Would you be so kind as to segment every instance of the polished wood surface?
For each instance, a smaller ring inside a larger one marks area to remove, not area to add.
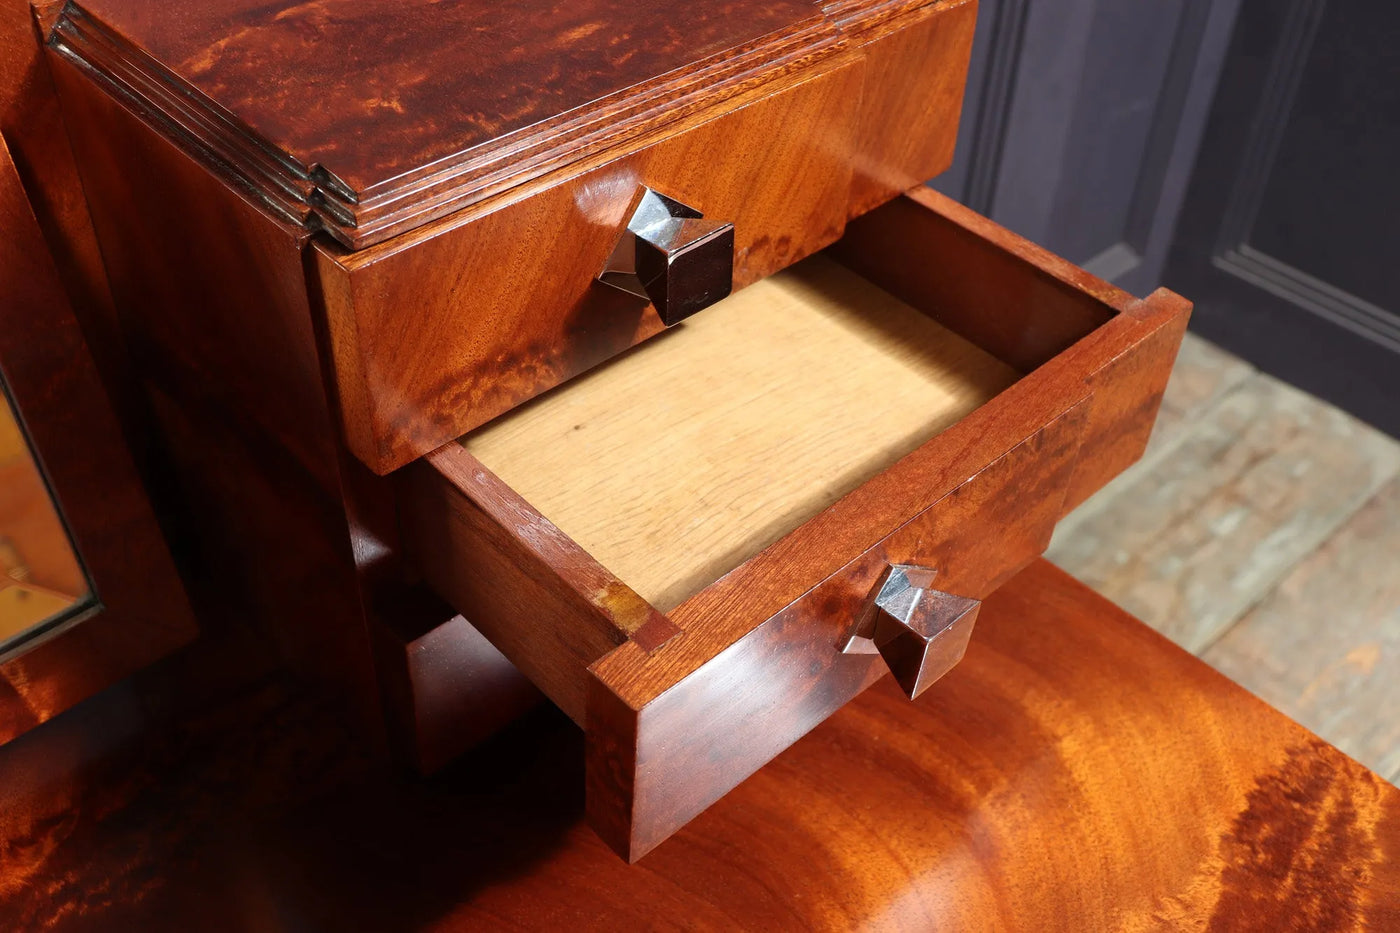
[[[667,612],[993,396],[1020,376],[1008,366],[828,258],[817,256],[751,286],[651,341],[461,439],[466,448],[538,511],[657,609]]]
[[[339,237],[318,246],[313,298],[324,307],[345,441],[377,473],[386,473],[660,331],[662,323],[646,303],[611,294],[594,281],[612,250],[639,185],[646,184],[736,227],[735,285],[748,285],[835,241],[846,220],[947,167],[951,157],[976,8],[972,1],[904,2],[780,3],[753,8],[724,3],[654,4],[639,10],[608,0],[528,19],[535,7],[454,5],[448,20],[378,3],[257,7],[231,0],[179,17],[156,17],[128,0],[66,5],[49,43],[59,73],[81,71],[89,92],[107,94],[149,126],[159,143],[127,130],[87,131],[92,105],[69,105],[82,145],[132,182],[118,213],[146,215],[186,241],[197,242],[218,227],[206,221],[228,197],[146,176],[171,147],[278,224]],[[246,292],[279,258],[247,256],[232,265],[252,265],[218,294]],[[573,75],[577,48],[592,49],[620,21],[610,56]],[[552,89],[560,74],[583,103],[555,121],[534,111],[565,105]],[[383,190],[356,189],[340,156],[384,176]],[[489,54],[475,55],[483,34],[462,31],[474,17],[490,21]],[[641,110],[618,111],[602,88],[611,81]],[[715,58],[714,66],[666,68],[671,55]],[[670,20],[662,41],[644,36],[652,20]],[[107,259],[125,278],[141,261]],[[493,112],[497,94],[508,95],[510,114]],[[268,388],[282,378],[280,365],[266,368]],[[169,205],[188,206],[193,217],[171,217]],[[712,26],[725,51],[705,45]],[[665,105],[637,104],[655,90]],[[683,28],[691,18],[705,25],[691,36]],[[296,67],[304,54],[314,54],[315,68]],[[244,333],[219,335],[237,349]],[[484,87],[479,100],[452,96]],[[344,59],[327,50],[351,42]],[[503,68],[513,80],[488,85]],[[305,133],[304,147],[282,136]],[[421,50],[408,43],[431,32]],[[327,99],[308,109],[307,94]],[[170,298],[152,285],[158,305]]]
[[[125,0],[89,0],[83,11],[251,128],[305,166],[321,165],[356,192],[589,105],[685,68],[684,81],[695,84],[709,62],[749,50],[774,33],[798,29],[820,18],[813,4],[801,0],[782,0],[757,6],[717,0],[680,4],[628,4],[601,0],[564,6],[550,0],[505,4],[406,4],[389,0],[307,4],[219,0],[179,17],[157,16],[147,4]],[[305,107],[309,94],[317,106]]]
[[[50,54],[129,342],[175,478],[169,497],[198,544],[198,571],[224,616],[262,619],[293,656],[370,708],[383,698],[394,721],[439,749],[469,711],[447,700],[452,666],[418,663],[439,653],[482,660],[448,620],[422,628],[377,618],[385,584],[403,576],[395,488],[410,491],[402,519],[418,571],[576,720],[603,724],[589,750],[593,817],[618,849],[635,858],[848,699],[875,675],[867,660],[833,663],[831,633],[889,561],[934,556],[947,593],[980,599],[1040,551],[1057,516],[1138,455],[1185,317],[1184,303],[1165,293],[1139,303],[951,206],[915,195],[889,213],[895,249],[857,231],[844,262],[1027,376],[1001,396],[863,484],[664,616],[460,447],[410,461],[661,331],[654,310],[593,284],[640,183],[736,224],[735,285],[749,285],[838,239],[849,217],[940,169],[949,155],[974,10],[972,2],[853,0],[815,5],[720,54],[639,78],[621,97],[603,97],[472,145],[449,106],[439,126],[421,110],[432,86],[476,80],[482,60],[415,73],[401,45],[361,41],[427,30],[431,16],[383,22],[384,4],[258,8],[233,0],[216,4],[242,31],[192,12],[170,19],[123,0],[46,7]],[[361,155],[381,144],[390,161],[356,172],[304,161],[225,103],[288,107],[285,84],[250,93],[252,67],[273,76],[319,36],[353,39],[356,55],[316,62],[305,77],[343,79],[324,112],[305,112],[320,85],[296,101],[298,128],[383,126],[387,132],[324,140]],[[672,739],[700,728],[736,737],[731,761],[697,765]],[[736,692],[718,715],[708,697],[734,669],[766,670],[770,658],[786,658],[762,689]],[[932,279],[868,274],[856,264],[884,259],[938,271]],[[735,30],[797,8],[780,3],[715,26]],[[356,113],[354,105],[399,99],[407,113]],[[562,61],[597,38],[581,33],[554,47]],[[550,88],[549,56],[519,57]],[[741,740],[771,711],[775,725],[760,742]],[[388,130],[405,115],[414,130],[405,146]],[[536,24],[545,40],[572,11]],[[511,18],[516,12],[462,10],[451,15]],[[450,55],[463,51],[456,34],[436,37]],[[875,138],[912,119],[904,139]],[[413,759],[441,761],[420,744]],[[406,473],[392,484],[369,474]]]
[[[428,783],[370,765],[329,708],[270,683],[156,725],[131,701],[84,708],[32,742],[0,750],[0,846],[0,925],[9,930],[492,930],[496,929],[889,930],[1385,930],[1400,925],[1400,793],[1055,569],[1038,561],[987,600],[965,662],[913,704],[886,679],[823,724],[636,866],[618,861],[582,822],[578,732],[557,714],[536,715]]]
[[[918,9],[913,15],[882,23],[867,18],[842,21],[842,27],[860,47],[867,66],[852,164],[853,172],[849,202],[850,217],[858,216],[938,174],[952,164],[956,135],[943,130],[958,127],[978,5],[976,0],[958,3],[939,3]],[[866,4],[862,0],[827,2],[828,13],[840,17],[840,7],[852,12]],[[939,166],[931,175],[927,169]]]
[[[63,102],[96,228],[151,429],[143,440],[165,463],[156,491],[181,545],[182,568],[190,578],[201,618],[215,625],[257,626],[271,655],[282,655],[302,676],[334,687],[361,712],[367,731],[383,730],[360,574],[351,538],[352,514],[332,398],[328,396],[315,316],[304,273],[306,230],[270,218],[246,192],[232,189],[183,150],[92,83],[70,61],[50,55],[49,63]],[[361,533],[384,544],[360,552],[367,561],[385,562],[394,538],[365,514]]]
[[[821,5],[804,0],[782,0],[757,6],[717,0],[678,4],[630,4],[612,0],[566,5],[538,0],[507,5],[329,1],[307,4],[221,0],[176,17],[159,16],[133,0],[89,0],[65,5],[53,25],[53,46],[115,92],[139,95],[174,138],[286,219],[326,229],[347,245],[363,247],[479,200],[491,192],[610,149],[617,155],[647,132],[848,53],[852,34],[889,25],[930,4],[865,0]],[[965,70],[967,45],[954,52]]]
[[[428,584],[471,623],[550,699],[581,726],[585,721],[588,666],[647,626],[652,638],[666,638],[675,628],[650,605],[457,444],[452,444],[396,475],[404,542],[411,560]]]
[[[245,179],[261,198],[290,216],[311,217],[350,245],[366,245],[476,200],[504,177],[531,176],[628,141],[640,132],[807,65],[838,47],[836,31],[808,1],[786,0],[757,7],[725,1],[639,6],[608,0],[566,6],[541,0],[509,5],[376,2],[258,3],[225,0],[178,18],[152,16],[146,6],[126,0],[101,0],[65,9],[54,32],[61,53],[88,64],[96,77],[130,85],[161,110],[174,131]],[[306,108],[307,94],[316,96],[318,107]]]
[[[887,212],[899,223],[898,265],[934,270],[903,291],[908,304],[991,351],[1008,347],[972,324],[999,308],[995,302],[978,314],[971,276],[999,275],[993,298],[1055,296],[1014,312],[1035,322],[1015,349],[1029,373],[987,403],[872,477],[664,615],[462,446],[450,443],[401,473],[402,529],[428,582],[589,733],[589,807],[594,826],[624,855],[635,860],[864,688],[883,669],[877,655],[842,655],[838,646],[888,564],[915,564],[937,570],[936,588],[957,596],[980,600],[1043,551],[1060,515],[1142,453],[1190,306],[1164,290],[1140,302],[937,195],[915,193],[871,214],[871,227]],[[856,229],[833,252],[879,275],[889,238]],[[1081,338],[1065,348],[1066,333],[1075,326]]]
[[[1164,290],[1140,302],[949,201],[922,191],[911,195],[873,213],[866,229],[884,230],[877,220],[886,212],[904,220],[901,266],[927,269],[927,291],[907,290],[908,303],[955,328],[974,316],[965,277],[994,272],[1008,293],[1034,292],[1053,282],[1080,295],[1076,306],[1039,305],[1047,320],[1026,341],[1061,330],[1063,313],[1075,322],[1102,315],[1108,319],[1063,352],[1043,337],[1039,348],[1051,356],[1009,389],[668,614],[679,633],[657,645],[634,637],[593,665],[589,703],[590,809],[595,825],[622,852],[637,857],[863,688],[872,670],[832,651],[885,566],[908,563],[937,569],[937,589],[980,600],[1045,549],[1055,521],[1090,488],[1096,488],[1138,456],[1144,446],[1190,306]],[[854,228],[834,254],[867,265],[876,243]],[[695,755],[698,748],[722,748],[718,755]]]
[[[1190,309],[1189,302],[1163,288],[1141,300],[927,187],[920,186],[859,220],[833,254],[841,261],[914,306],[932,309],[946,326],[1019,369],[1030,370],[1075,344],[1086,332],[1116,313],[1121,320],[1098,331],[1097,341],[1132,319],[1145,323],[1171,308],[1171,326],[1140,328],[1131,353],[1099,358],[1087,382],[1096,392],[1075,481],[1065,500],[1067,512],[1139,458],[1146,446]],[[932,255],[958,257],[947,264],[902,261],[908,243],[917,242]]]
[[[0,742],[8,741],[176,649],[195,635],[194,621],[172,561],[50,255],[7,149],[0,140],[0,323],[0,363],[7,391],[20,416],[99,602],[9,649],[0,659]]]
[[[729,102],[727,110],[695,116],[642,141],[627,155],[608,153],[374,247],[353,252],[318,243],[315,252],[346,442],[369,468],[384,474],[663,330],[651,304],[596,282],[628,220],[639,186],[645,185],[735,227],[734,286],[740,289],[836,241],[844,227],[851,174],[850,143],[863,80],[860,64],[847,61],[814,70],[797,82],[761,89]]]
[[[125,362],[99,245],[89,216],[62,110],[44,59],[42,39],[28,0],[0,0],[0,129],[60,275],[61,283],[87,335],[96,361],[110,391],[121,391]],[[117,408],[122,411],[125,401],[119,398]]]
[[[390,727],[388,736],[402,759],[423,775],[433,773],[540,704],[544,698],[484,636],[434,594],[420,586],[388,589],[379,597],[384,603],[372,627],[378,678]]]

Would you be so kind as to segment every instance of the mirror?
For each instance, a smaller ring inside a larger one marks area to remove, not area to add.
[[[90,600],[91,587],[13,407],[7,387],[0,378],[0,652],[4,652],[85,609]]]

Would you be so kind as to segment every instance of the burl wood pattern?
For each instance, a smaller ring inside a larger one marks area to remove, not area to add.
[[[286,219],[325,228],[348,246],[368,245],[479,200],[488,194],[600,152],[633,146],[638,136],[834,57],[929,4],[864,0],[820,5],[804,0],[751,4],[721,0],[639,4],[608,0],[573,3],[539,0],[510,4],[324,0],[306,3],[219,0],[177,17],[159,16],[138,0],[90,0],[65,5],[53,29],[53,46],[117,94],[136,94],[168,134]],[[954,52],[966,64],[966,44]]]
[[[1055,296],[1011,311],[1027,322],[1030,335],[1010,348],[1031,372],[994,398],[663,616],[459,445],[448,445],[403,473],[404,534],[417,548],[427,579],[573,718],[589,729],[589,817],[609,843],[635,860],[857,693],[884,669],[868,656],[842,656],[838,645],[878,576],[889,563],[912,563],[938,570],[941,590],[979,600],[1044,550],[1055,522],[1074,501],[1121,469],[1120,459],[1141,454],[1190,306],[1165,290],[1139,302],[945,199],[920,193],[884,208],[902,228],[902,265],[932,270],[920,279],[892,279],[907,302],[997,356],[1007,351],[999,331],[976,327],[1006,300]],[[887,242],[852,229],[835,254],[876,272]],[[999,281],[981,315],[972,282],[984,275]],[[1075,325],[1081,338],[1065,346]]]
[[[379,930],[930,930],[1387,930],[1400,926],[1400,793],[1052,567],[1039,561],[1002,587],[985,605],[964,663],[914,704],[885,680],[824,723],[635,867],[619,862],[583,823],[578,734],[562,717],[534,716],[428,784],[373,769],[325,707],[267,685],[157,728],[117,702],[56,724],[45,746],[0,749],[0,925],[8,930]]]
[[[375,472],[388,472],[664,329],[656,312],[646,301],[595,282],[625,225],[639,185],[647,185],[735,228],[734,286],[741,289],[836,240],[844,227],[850,178],[849,143],[862,80],[859,65],[847,63],[779,91],[744,97],[723,114],[688,123],[678,132],[564,179],[522,189],[376,247],[349,253],[319,244],[315,252],[347,444]]]
[[[4,143],[0,137],[0,297],[0,363],[7,391],[21,417],[100,603],[8,651],[0,662],[0,743],[6,742],[181,646],[195,635],[194,621],[173,564],[60,281],[60,277]]]
[[[89,144],[117,172],[140,179],[122,213],[159,215],[189,208],[193,218],[161,216],[160,224],[190,243],[208,235],[208,206],[228,199],[193,186],[144,181],[153,163],[142,151],[173,149],[264,212],[269,225],[327,230],[355,252],[319,245],[316,298],[324,302],[344,431],[350,449],[375,472],[385,473],[660,331],[662,323],[646,303],[609,293],[596,282],[639,185],[647,184],[736,227],[735,287],[753,282],[836,240],[846,220],[948,166],[976,11],[972,1],[733,4],[718,0],[681,4],[437,4],[420,11],[397,4],[332,2],[264,7],[228,0],[176,17],[157,16],[131,0],[64,5],[51,35],[52,60],[136,113],[159,143],[109,131]],[[280,260],[249,257],[255,278]],[[251,290],[240,280],[229,283],[228,295]],[[220,335],[234,345],[249,331]]]

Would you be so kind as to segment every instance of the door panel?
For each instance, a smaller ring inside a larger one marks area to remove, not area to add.
[[[1209,338],[1284,379],[1340,405],[1391,434],[1400,436],[1400,243],[1400,173],[1400,8],[1375,0],[1326,3],[1322,0],[1245,0],[1180,223],[1166,280],[1198,301],[1194,327]]]
[[[956,163],[932,185],[1095,273],[1140,294],[1157,285],[1239,0],[1175,0],[1146,4],[1132,0],[1069,0],[1049,5],[1016,0],[982,0]]]

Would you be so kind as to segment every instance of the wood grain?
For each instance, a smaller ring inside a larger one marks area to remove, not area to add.
[[[909,290],[910,305],[937,322],[975,323],[971,282],[960,277],[996,273],[1001,296],[1054,295],[1056,299],[1013,309],[1050,340],[1038,348],[1052,356],[990,400],[663,615],[458,443],[444,446],[404,472],[400,487],[405,541],[412,544],[427,581],[572,717],[589,729],[589,819],[612,845],[629,860],[639,857],[865,687],[877,670],[870,656],[844,656],[837,646],[887,562],[935,567],[940,590],[980,600],[1045,549],[1055,520],[1142,452],[1186,319],[1188,305],[1166,291],[1139,302],[950,202],[920,193],[889,206],[901,216],[906,265],[942,269]],[[843,245],[839,255],[876,256],[876,239]],[[704,755],[705,737],[724,754]]]
[[[379,594],[383,602],[372,624],[378,678],[390,724],[389,738],[398,745],[400,757],[422,774],[431,774],[502,729],[542,701],[541,695],[478,630],[424,587],[402,587]]]
[[[912,20],[920,7],[965,8],[950,62],[929,59],[935,71],[955,71],[947,89],[937,81],[933,156],[950,145],[968,52],[971,4],[961,0],[939,3],[830,3],[831,13],[806,0],[785,0],[756,7],[727,0],[637,6],[609,0],[567,5],[547,0],[504,5],[374,2],[254,3],[249,0],[223,0],[171,21],[127,0],[91,0],[65,6],[53,27],[52,46],[118,95],[135,95],[166,134],[283,219],[327,230],[350,247],[366,246],[478,201],[495,192],[600,153],[626,154],[640,136],[709,108],[729,107],[733,98],[846,55],[854,33],[892,30],[892,20]],[[930,150],[887,152],[888,157],[923,163]]]
[[[635,861],[888,671],[878,654],[844,652],[845,638],[890,564],[914,563],[937,570],[935,578],[950,590],[976,598],[989,593],[1043,551],[1070,486],[1089,405],[1080,402],[962,482],[895,531],[727,646],[716,646],[704,665],[683,677],[675,659],[704,644],[708,626],[694,624],[659,646],[640,644],[636,637],[593,665],[588,714],[588,811],[591,825],[621,856]],[[799,589],[805,581],[791,572],[787,582]]]
[[[69,103],[84,146],[141,183],[130,190],[157,203],[123,205],[134,214],[190,209],[190,219],[162,218],[191,244],[216,227],[204,202],[223,205],[230,198],[187,182],[183,163],[171,182],[147,183],[152,165],[169,166],[172,150],[264,213],[267,226],[330,231],[347,249],[318,244],[316,298],[324,302],[345,439],[356,456],[382,475],[660,331],[662,325],[648,305],[611,294],[593,282],[614,245],[638,186],[645,184],[736,225],[735,286],[755,281],[835,241],[847,218],[942,170],[949,161],[971,39],[973,3],[840,3],[825,14],[812,3],[787,2],[755,9],[712,0],[686,7],[658,40],[643,38],[644,22],[663,13],[603,0],[557,16],[584,31],[528,19],[533,6],[434,8],[429,27],[396,5],[327,3],[256,7],[229,0],[169,23],[124,0],[65,6],[50,45],[61,76],[81,69],[89,93],[113,96],[148,125],[146,133],[85,130],[100,105]],[[300,387],[274,385],[304,362],[291,360],[229,376],[241,393],[262,386],[300,404]],[[563,124],[549,120],[560,79],[588,102]],[[614,68],[574,74],[576,42],[586,51],[607,42]],[[282,275],[281,256],[253,262],[256,274],[221,284],[216,296],[255,292],[261,264]],[[305,161],[334,155],[376,166],[362,178]],[[618,111],[593,80],[620,83],[637,113]],[[481,86],[478,97],[429,104],[426,99],[501,78],[500,68],[515,78]],[[713,66],[658,71],[670,55],[714,57]],[[489,53],[477,59],[477,19],[492,29]],[[466,117],[484,138],[458,139],[451,124]],[[885,129],[913,121],[921,128],[887,143]],[[251,330],[219,332],[217,340],[237,349]],[[173,268],[199,267],[198,260],[150,254]],[[497,93],[510,95],[510,115],[491,115]],[[355,187],[382,170],[384,190]],[[327,92],[325,105],[307,109],[305,94]],[[639,103],[664,85],[664,107]],[[344,61],[327,54],[337,43],[353,43]],[[865,178],[855,203],[852,178],[856,165]],[[706,52],[707,29],[728,37]],[[443,14],[467,32],[444,34]],[[676,32],[692,19],[702,26],[694,36]],[[139,263],[123,255],[112,264],[123,271]],[[278,84],[283,67],[296,71],[297,80]],[[540,44],[505,47],[501,37]],[[147,147],[153,156],[124,163]],[[266,346],[296,348],[291,338]],[[383,40],[364,43],[357,29]]]
[[[0,661],[0,743],[8,741],[171,652],[194,637],[195,626],[185,594],[66,295],[7,149],[0,138],[0,285],[0,361],[7,393],[17,410],[84,567],[102,601],[8,649]]]
[[[86,205],[60,103],[44,60],[42,40],[30,4],[24,0],[1,0],[0,5],[0,128],[49,250],[60,273],[61,284],[91,343],[95,359],[110,391],[121,392],[126,363],[99,246]],[[125,399],[118,398],[116,408],[125,415]]]
[[[1074,533],[1052,552],[1058,563],[1193,652],[1203,650],[1274,587],[1297,562],[1323,542],[1400,469],[1400,450],[1383,435],[1301,392],[1263,375],[1254,375],[1196,423],[1184,441],[1099,511],[1080,521]]]
[[[375,681],[351,522],[368,545],[358,555],[383,562],[393,545],[393,534],[350,510],[332,400],[328,396],[317,329],[304,266],[306,230],[273,220],[243,191],[233,189],[92,82],[70,62],[50,54],[49,62],[71,127],[84,187],[104,250],[124,339],[129,347],[148,421],[142,444],[162,462],[158,491],[165,515],[175,517],[202,617],[216,625],[261,624],[268,654],[279,654],[308,679],[333,687],[361,712],[367,732],[382,732],[383,721]]]
[[[428,584],[477,628],[543,692],[579,724],[585,723],[586,666],[653,621],[667,629],[671,626],[647,603],[457,444],[450,444],[396,475],[403,538],[411,560]]]
[[[1247,613],[1201,655],[1202,659],[1391,781],[1400,780],[1400,692],[1400,584],[1395,564],[1400,554],[1400,479],[1392,479],[1335,533],[1288,572],[1261,603]]]
[[[1019,377],[1014,370],[824,256],[815,257],[746,289],[619,359],[462,438],[463,445],[513,490],[657,609],[667,612],[981,404]]]
[[[476,195],[500,175],[527,175],[618,144],[651,126],[726,99],[748,87],[801,67],[836,47],[837,32],[809,2],[786,0],[756,8],[726,0],[642,8],[609,0],[563,6],[551,0],[502,5],[334,1],[270,5],[227,0],[171,22],[125,0],[99,0],[65,10],[54,32],[63,54],[92,63],[96,78],[115,77],[161,107],[165,120],[214,151],[229,154],[272,196],[320,213],[324,225],[358,244],[368,230],[381,238],[396,231],[405,212],[415,226],[431,201],[449,200],[438,216]],[[307,109],[307,94],[319,103]]]
[[[967,658],[942,682],[913,704],[885,680],[820,726],[641,863],[626,867],[585,826],[579,792],[580,736],[563,716],[532,718],[429,783],[370,767],[328,708],[269,684],[153,729],[119,701],[58,724],[65,744],[0,751],[0,852],[0,925],[10,930],[421,930],[569,929],[1032,930],[1386,930],[1400,925],[1400,793],[1058,571],[1040,562],[1010,581],[984,605]]]
[[[1084,431],[1101,464],[1080,457],[1075,484],[1103,481],[1142,453],[1190,306],[1164,289],[1140,301],[926,188],[913,191],[867,217],[900,217],[902,261],[873,264],[890,243],[882,223],[855,225],[832,255],[954,332],[978,319],[1014,316],[1028,322],[1023,352],[1033,345],[1046,355],[1015,385],[850,494],[683,605],[672,614],[688,630],[706,629],[705,637],[666,646],[676,655],[673,675],[693,670],[715,647],[727,645],[795,600],[815,580],[822,579],[1082,401],[1090,393],[1089,382],[1102,372],[1125,375],[1122,404],[1092,407]],[[997,284],[985,309],[972,283],[983,276]],[[975,588],[987,581],[970,566],[966,583]],[[1114,395],[1113,380],[1103,380],[1093,394]],[[987,334],[970,325],[964,335],[976,343]],[[920,277],[905,274],[910,269],[934,270]],[[1035,343],[1046,334],[1054,335],[1050,344]]]
[[[938,3],[914,9],[914,14],[880,24],[867,15],[840,20],[842,28],[861,44],[866,64],[865,90],[861,100],[860,127],[855,146],[849,212],[854,218],[935,176],[952,164],[977,13],[977,2]],[[826,3],[828,14],[840,17],[839,7],[861,7],[862,3]]]
[[[346,441],[357,457],[381,475],[660,332],[664,326],[649,303],[595,282],[623,230],[639,185],[646,185],[735,227],[734,286],[741,289],[837,240],[844,226],[851,171],[849,154],[862,78],[859,63],[844,62],[817,69],[795,84],[734,100],[727,111],[684,122],[627,154],[585,163],[375,247],[349,252],[318,243],[316,257]]]
[[[1069,544],[1079,532],[1081,526],[1106,510],[1144,474],[1175,453],[1190,434],[1197,422],[1246,380],[1255,371],[1250,365],[1187,331],[1163,395],[1161,406],[1147,446],[1140,461],[1110,482],[1064,518],[1058,525],[1047,555],[1053,562],[1068,561]]]

